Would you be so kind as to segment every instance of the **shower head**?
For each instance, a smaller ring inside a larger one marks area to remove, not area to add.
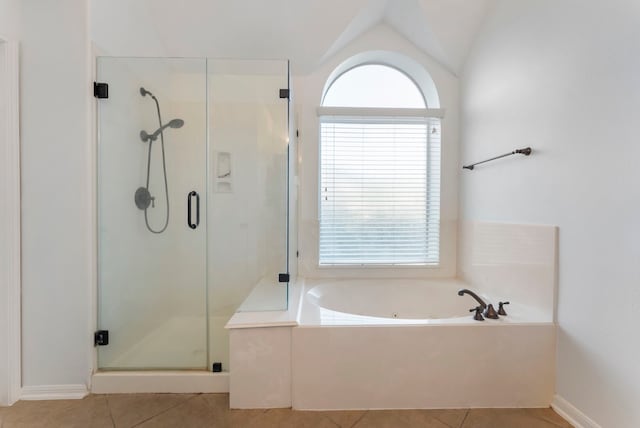
[[[159,135],[161,135],[164,129],[169,128],[181,128],[184,124],[184,120],[180,119],[174,119],[157,129],[156,131],[150,134],[143,130],[140,133],[140,137],[143,142],[150,141],[155,141]]]
[[[184,125],[184,121],[181,119],[172,119],[167,125],[172,128],[180,128]]]
[[[153,96],[153,94],[145,89],[144,87],[140,87],[139,91],[140,91],[141,96],[146,96],[147,94]]]

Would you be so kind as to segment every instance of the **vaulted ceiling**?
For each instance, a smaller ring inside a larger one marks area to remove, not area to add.
[[[224,58],[290,58],[297,72],[304,73],[310,71],[350,42],[377,25],[384,22],[456,75],[459,72],[474,37],[493,0],[231,0],[91,0],[91,34],[100,52],[107,55],[126,56],[204,56]]]

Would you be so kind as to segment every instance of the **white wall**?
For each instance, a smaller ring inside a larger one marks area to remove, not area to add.
[[[271,59],[290,58],[298,69],[303,67],[307,70],[314,67],[362,8],[367,4],[369,0],[325,0],[318,2],[287,0],[273,0],[266,2],[255,0],[217,1],[205,0],[184,0],[178,4],[173,0],[91,0],[92,9],[91,26],[92,39],[106,54],[119,56],[198,57],[245,59]]]
[[[17,257],[8,253],[13,249],[16,226],[12,217],[20,214],[15,209],[15,197],[19,197],[15,190],[17,169],[16,161],[19,149],[14,146],[15,142],[13,136],[9,134],[8,129],[10,119],[9,114],[13,101],[12,95],[16,88],[12,88],[12,71],[9,66],[9,58],[12,51],[6,42],[17,42],[19,37],[19,2],[14,0],[0,0],[0,160],[1,166],[0,177],[0,248],[0,406],[5,405],[14,399],[9,383],[12,376],[10,364],[10,355],[15,349],[11,349],[9,328],[12,324],[10,317],[12,313],[9,288],[9,281],[19,281],[15,276],[15,261]]]
[[[640,154],[638,115],[640,108],[640,5],[634,1],[616,0],[605,2],[569,0],[498,0],[473,47],[463,77],[462,162],[474,161],[529,145],[535,150],[531,158],[513,157],[462,172],[461,189],[462,218],[466,220],[551,224],[559,226],[559,336],[557,366],[557,393],[603,427],[640,427],[640,369],[640,343],[637,329],[640,312],[640,275],[637,268],[640,252],[637,238],[640,232],[639,171],[636,164]]]
[[[296,91],[296,108],[298,124],[300,131],[299,143],[300,171],[299,204],[299,247],[300,251],[299,266],[301,276],[310,277],[380,276],[393,277],[423,277],[428,276],[448,277],[455,276],[457,203],[458,125],[458,79],[388,26],[380,24],[346,46],[309,75],[294,75],[294,87]],[[424,68],[431,76],[437,88],[441,107],[446,110],[442,125],[441,230],[441,268],[372,269],[340,268],[318,268],[318,207],[319,125],[316,109],[319,105],[327,79],[340,64],[355,55],[369,51],[389,51],[407,57]]]
[[[23,0],[21,4],[21,105],[22,169],[23,369],[23,386],[52,385],[78,385],[86,383],[90,368],[90,326],[89,315],[92,254],[90,246],[91,202],[89,198],[91,182],[90,163],[89,113],[90,109],[89,50],[87,26],[87,0],[69,0],[50,2]]]
[[[9,275],[9,268],[8,263],[10,250],[4,238],[8,226],[10,226],[9,219],[4,208],[5,204],[9,203],[9,192],[4,183],[8,178],[3,169],[1,177],[2,181],[0,187],[0,202],[3,206],[0,210],[0,229],[2,232],[3,238],[0,244],[0,311],[3,315],[0,318],[0,344],[2,344],[2,348],[0,352],[0,406],[8,404],[8,392],[9,374],[7,345],[9,340],[9,328],[10,322],[8,316],[4,315],[9,313],[9,294],[8,289],[9,285],[7,279]],[[6,77],[6,73],[4,61],[5,57],[5,43],[0,40],[0,101],[0,135],[0,153],[2,156],[2,165],[5,166],[5,157],[8,152],[6,137],[6,109],[4,101],[8,93],[8,89],[5,84]]]
[[[20,25],[20,0],[0,0],[0,36],[15,40],[19,39]]]

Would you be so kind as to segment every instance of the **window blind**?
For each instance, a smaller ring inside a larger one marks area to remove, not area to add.
[[[320,222],[319,265],[437,265],[439,261],[440,211],[440,118],[422,117],[361,117],[321,116],[320,181]]]

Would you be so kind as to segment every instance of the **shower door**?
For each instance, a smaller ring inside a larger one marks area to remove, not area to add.
[[[109,344],[98,348],[98,365],[100,369],[204,369],[208,364],[206,305],[207,300],[206,237],[207,160],[206,129],[206,59],[154,59],[101,57],[97,64],[97,80],[108,84],[108,98],[98,99],[98,329],[109,331]]]

